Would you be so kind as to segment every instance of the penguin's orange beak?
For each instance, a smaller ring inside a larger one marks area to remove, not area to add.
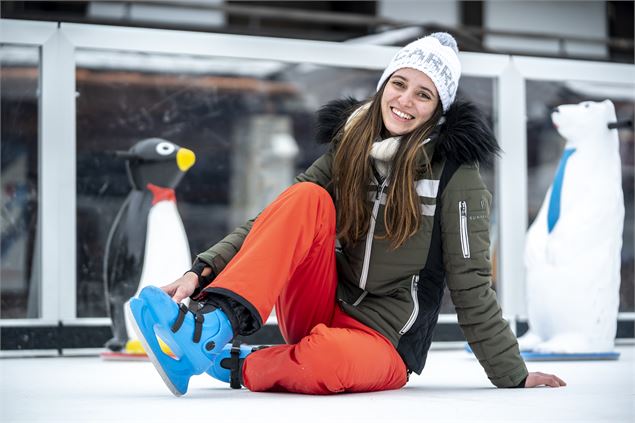
[[[179,168],[182,172],[185,172],[195,164],[196,158],[194,152],[186,148],[180,148],[177,153],[176,158],[177,164]]]

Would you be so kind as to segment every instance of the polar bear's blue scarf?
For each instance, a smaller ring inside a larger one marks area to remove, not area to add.
[[[552,190],[550,198],[547,218],[548,228],[548,233],[551,233],[557,222],[560,216],[560,207],[562,186],[565,173],[565,169],[567,162],[570,157],[576,150],[574,147],[570,149],[565,149],[558,166],[552,186]]]

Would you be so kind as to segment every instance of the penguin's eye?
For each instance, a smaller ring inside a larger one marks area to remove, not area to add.
[[[175,147],[172,143],[166,142],[160,142],[156,147],[156,152],[161,155],[167,156],[175,151]]]

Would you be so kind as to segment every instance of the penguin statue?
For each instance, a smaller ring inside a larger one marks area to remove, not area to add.
[[[124,304],[146,286],[176,280],[191,267],[191,258],[186,234],[177,208],[174,190],[186,172],[195,162],[195,156],[192,151],[160,138],[151,138],[140,141],[127,151],[119,151],[115,153],[118,157],[125,159],[127,172],[132,189],[118,213],[110,230],[106,246],[103,267],[103,275],[109,312],[112,322],[113,337],[104,346],[112,351],[129,351],[138,353],[132,341],[134,332],[124,313]]]
[[[617,129],[623,125],[616,121],[615,107],[610,100],[600,102],[584,102],[572,105],[561,105],[553,111],[552,120],[557,130],[567,141],[554,178],[539,213],[528,231],[525,252],[528,312],[530,331],[518,339],[521,351],[531,351],[539,360],[541,356],[576,357],[605,359],[618,357],[613,351],[619,303],[621,253],[624,213],[620,156]]]

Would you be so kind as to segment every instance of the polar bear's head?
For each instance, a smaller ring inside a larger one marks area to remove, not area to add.
[[[605,100],[601,102],[584,101],[578,104],[566,105],[561,105],[556,108],[551,115],[552,121],[559,133],[566,139],[568,143],[573,145],[578,144],[586,139],[595,138],[599,136],[605,136],[609,134],[608,123],[616,122],[616,115],[613,103],[609,100]]]

